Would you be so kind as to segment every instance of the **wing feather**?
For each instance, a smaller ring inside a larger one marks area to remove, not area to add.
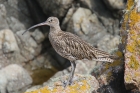
[[[57,33],[57,37],[53,36],[50,35],[50,40],[53,46],[57,53],[71,61],[84,59],[88,59],[90,60],[94,58],[106,58],[111,56],[107,53],[103,51],[99,50],[96,48],[95,48],[88,43],[83,40],[79,37],[71,33],[67,32],[60,31],[62,32]]]
[[[62,35],[61,41],[65,43],[65,50],[64,48],[65,52],[65,53],[69,54],[77,59],[80,59],[78,60],[83,59],[90,59],[91,61],[92,58],[96,58],[96,56],[99,57],[95,54],[98,54],[98,52],[101,52],[99,51],[95,48],[94,48],[89,44],[77,36],[68,32],[65,32],[64,35]],[[96,51],[97,53],[95,53]]]

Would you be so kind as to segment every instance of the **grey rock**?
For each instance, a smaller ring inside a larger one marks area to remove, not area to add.
[[[95,15],[99,18],[97,19],[100,19],[101,24],[103,25],[108,32],[114,35],[115,33],[115,35],[119,34],[119,28],[118,30],[119,26],[119,22],[118,17],[119,19],[119,14],[116,12],[113,13],[113,10],[111,13],[110,11],[106,6],[103,1],[104,0],[88,0],[86,1],[90,2],[89,8],[90,7],[89,9],[95,14],[97,14]],[[114,16],[115,15],[117,16]]]
[[[89,75],[96,66],[98,66],[97,62],[96,61],[84,60],[78,60],[76,66],[78,67],[75,69],[75,73],[80,74]]]
[[[67,25],[73,15],[76,10],[76,9],[77,8],[73,7],[69,9],[66,15],[66,16],[63,21],[61,27],[62,29],[66,29],[67,27]]]
[[[38,47],[37,46],[37,44],[34,39],[30,36],[29,32],[25,33],[27,34],[22,35],[23,31],[18,31],[16,34],[19,39],[18,41],[19,45],[18,43],[20,49],[20,53],[21,53],[23,57],[25,57],[26,60],[30,60],[34,58],[36,54],[37,55],[39,55],[35,53],[37,53],[34,48]]]
[[[50,0],[37,0],[42,8],[45,14],[49,16],[58,16],[56,17],[60,18],[64,17],[70,7],[71,7],[73,0],[58,0],[54,1]]]
[[[45,38],[45,37],[37,28],[31,35],[35,40],[39,45]]]
[[[10,46],[8,42],[4,42],[3,45],[3,49],[4,53],[8,53],[9,52]]]
[[[22,52],[15,52],[10,55],[12,55],[11,60],[11,62],[18,64],[22,65],[21,64],[23,65],[25,61],[26,62],[29,60],[25,58],[21,53]]]
[[[44,57],[46,56],[39,56],[38,58],[37,56],[37,61],[41,64],[43,64],[46,58]]]
[[[12,52],[19,51],[19,46],[18,48],[17,42],[15,38],[14,34],[11,30],[7,29],[3,29],[5,30],[1,30],[0,33],[1,34],[5,35],[3,37],[4,42],[3,40],[3,49],[4,53]]]
[[[21,27],[25,26],[23,27],[28,27],[32,25],[33,23],[32,22],[32,18],[30,17],[30,13],[27,7],[26,2],[25,0],[12,0],[14,1],[7,0],[9,1],[5,0],[3,2],[4,6],[5,5],[7,12],[7,21],[9,26],[11,26],[11,27],[14,32],[19,31],[20,27],[19,29],[18,24],[19,21],[19,26]],[[13,18],[15,19],[12,19]],[[13,26],[15,27],[12,27]]]
[[[5,54],[3,54],[3,51],[0,51],[1,52],[0,57],[0,69],[1,69],[6,66],[10,64],[11,64],[11,63]]]
[[[38,89],[42,87],[42,85],[38,85],[34,86],[30,88],[27,90],[25,91],[28,92],[33,91]]]
[[[7,18],[7,22],[9,23],[10,30],[11,28],[13,32],[15,32],[25,29],[25,25],[19,21],[19,20],[12,16],[9,18]]]
[[[56,63],[56,59],[55,61],[50,55],[46,53],[47,54],[41,54],[35,58],[31,63],[30,61],[31,69],[34,70],[35,70],[39,68],[52,69],[53,69],[53,66],[57,66],[58,65],[54,63]],[[54,64],[52,67],[52,62]]]
[[[71,19],[68,24],[67,30],[65,31],[71,31],[71,32],[76,34],[85,40],[94,45],[96,45],[98,39],[99,41],[100,37],[104,36],[105,33],[106,35],[106,30],[99,21],[96,15],[91,13],[92,12],[88,9],[82,8],[78,8],[71,18]]]
[[[17,11],[21,13],[27,15],[25,16],[30,16],[30,13],[27,7],[25,0],[12,0],[14,1],[9,0],[6,2],[8,6],[6,7],[10,8],[10,7],[14,9],[14,11]],[[25,21],[27,20],[25,19],[24,19]],[[12,9],[11,8],[11,10],[12,10]],[[10,10],[9,9],[9,11],[10,11]],[[19,13],[19,15],[20,15],[20,14]]]
[[[15,34],[18,35],[19,39],[20,37],[21,42],[24,42],[26,47],[32,47],[36,48],[37,47],[37,43],[35,41],[30,35],[31,34],[27,33],[23,35],[21,34],[25,31],[21,30],[23,31],[19,31]],[[30,51],[31,51],[31,50],[30,49]]]
[[[19,90],[24,88],[25,87],[26,87],[32,83],[32,79],[27,71],[20,66],[15,64],[12,64],[0,70],[0,92],[2,93],[6,93],[6,89],[8,92],[9,93],[15,92],[19,93],[16,91],[20,91]]]
[[[108,8],[112,10],[116,9],[121,10],[119,9],[124,9],[125,5],[124,0],[103,0]]]
[[[26,92],[30,92],[41,89],[45,86],[46,87],[51,91],[52,90],[56,90],[54,91],[65,93],[72,90],[69,89],[69,87],[73,86],[71,87],[73,87],[77,85],[77,86],[75,89],[74,87],[72,91],[74,91],[77,89],[78,89],[77,92],[79,89],[79,93],[92,93],[93,91],[97,91],[97,90],[99,87],[99,83],[95,77],[90,75],[84,75],[76,74],[74,77],[74,81],[72,82],[74,82],[71,86],[67,86],[67,88],[63,89],[64,88],[63,85],[63,80],[64,80],[68,77],[67,73],[65,76],[61,76],[48,80],[50,81],[44,82],[44,84],[40,86],[35,86],[27,90],[26,91]],[[89,87],[86,91],[85,89],[84,92],[80,90],[80,87],[83,86],[83,80],[87,83],[84,83],[86,87],[87,84]]]
[[[118,36],[113,36],[108,34],[106,35],[99,40],[97,46],[99,49],[104,50],[107,52],[111,53],[115,51],[115,50],[119,50],[118,49],[117,45],[118,46],[120,42],[120,37]]]
[[[80,6],[90,9],[92,8],[92,4],[91,1],[93,0],[78,0],[78,1],[80,4]]]
[[[3,29],[9,28],[8,24],[6,20],[6,16],[7,12],[5,6],[2,4],[0,4],[0,30]]]
[[[31,67],[31,70],[34,70],[41,67],[37,60],[36,59],[34,60],[30,63]]]

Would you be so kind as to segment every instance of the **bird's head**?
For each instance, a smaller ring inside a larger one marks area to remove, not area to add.
[[[39,26],[47,25],[51,27],[55,27],[59,26],[59,21],[57,17],[49,17],[46,21],[33,26],[28,29],[24,32],[23,32],[22,36],[25,32],[29,31],[29,30]]]
[[[49,25],[50,27],[54,27],[59,25],[59,21],[57,17],[50,17],[45,21],[46,25]]]

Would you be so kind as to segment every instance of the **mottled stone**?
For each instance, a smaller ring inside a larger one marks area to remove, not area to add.
[[[12,31],[8,29],[4,29],[0,31],[0,37],[1,41],[0,39],[1,45],[0,43],[1,47],[0,48],[3,49],[4,53],[12,52],[19,51],[19,49],[14,35]]]
[[[18,32],[16,31],[24,30],[25,29],[25,25],[19,21],[19,20],[12,16],[9,18],[7,18],[7,22],[9,23],[10,30],[11,28],[13,32]]]
[[[99,83],[96,79],[96,78],[90,75],[85,75],[87,76],[83,75],[77,74],[75,76],[74,82],[71,86],[67,86],[64,90],[63,83],[62,79],[63,80],[65,80],[67,77],[67,75],[63,76],[63,77],[61,76],[54,79],[50,79],[49,82],[46,82],[42,85],[44,86],[35,86],[27,90],[26,93],[37,92],[37,93],[40,92],[45,92],[47,93],[55,91],[55,92],[62,93],[68,93],[72,92],[77,93],[90,93],[94,92],[97,93],[97,89],[99,88]]]
[[[4,55],[2,51],[0,51],[1,52],[0,57],[0,69],[10,64],[11,63],[5,54]]]
[[[45,37],[37,28],[31,35],[32,37],[33,35],[33,37],[38,44],[40,44],[45,38]]]
[[[94,68],[98,66],[99,64],[98,65],[96,61],[86,60],[81,60],[83,61],[78,60],[76,66],[77,66],[75,70],[75,73],[87,75],[91,73],[93,69]]]
[[[116,0],[118,1],[114,0],[102,0],[105,2],[106,6],[112,10],[115,9],[119,9],[117,10],[121,9],[124,9],[125,5],[124,0]]]
[[[21,30],[23,31],[19,31],[15,34],[17,34],[21,41],[22,42],[24,42],[26,47],[32,47],[36,48],[37,47],[37,43],[35,41],[30,35],[29,33],[25,33],[24,35],[21,34],[25,31]],[[31,51],[31,50],[30,49],[30,51]]]
[[[95,14],[91,14],[93,13],[88,9],[82,8],[78,8],[71,18],[71,19],[68,24],[67,30],[65,31],[71,31],[71,32],[76,34],[88,42],[94,45],[96,45],[97,41],[106,34],[106,30],[99,21],[96,15]]]
[[[90,10],[97,15],[97,16],[100,20],[100,23],[103,24],[103,25],[108,32],[112,34],[119,34],[119,20],[117,19],[121,16],[117,16],[119,15],[116,11],[110,11],[106,6],[103,1],[104,0],[90,0],[91,7]],[[116,16],[114,16],[115,14]]]
[[[5,5],[7,13],[6,19],[10,28],[14,31],[12,32],[16,32],[20,30],[24,30],[25,28],[26,26],[26,28],[32,25],[33,23],[32,24],[32,19],[30,15],[30,10],[29,12],[28,8],[26,4],[26,1],[24,0],[12,0],[14,1],[7,0],[9,1],[5,0],[1,3],[3,3]]]
[[[29,61],[30,60],[34,58],[36,56],[34,55],[39,55],[35,53],[39,53],[37,52],[36,52],[35,48],[39,47],[38,46],[34,39],[30,36],[29,32],[25,33],[27,34],[22,35],[23,31],[18,31],[16,34],[19,39],[18,41],[19,45],[18,43],[20,49],[22,49],[20,51],[22,56],[27,60]]]
[[[8,24],[6,20],[6,16],[7,12],[5,6],[2,4],[0,4],[0,30],[3,29],[9,28]]]
[[[15,64],[12,64],[0,70],[0,92],[2,93],[6,93],[6,91],[7,89],[8,93],[12,93],[13,92],[18,93],[19,90],[24,88],[31,84],[32,82],[32,80],[28,72],[20,66]]]
[[[45,14],[46,12],[46,15],[51,16],[58,16],[56,17],[60,18],[64,17],[70,7],[71,7],[73,0],[59,0],[55,1],[49,0],[37,0],[42,8]]]
[[[77,9],[73,7],[69,9],[66,15],[66,16],[63,20],[61,27],[62,29],[66,29],[67,27],[68,22],[72,19],[71,18],[76,10]]]
[[[118,50],[118,46],[120,42],[120,37],[119,36],[115,36],[108,34],[104,36],[98,41],[97,46],[99,49],[104,50],[109,53],[111,53],[115,51],[116,50]]]
[[[140,22],[136,22],[133,26],[131,24],[132,29],[130,29],[127,35],[127,40],[124,42],[126,42],[125,49],[125,54],[124,52],[125,60],[125,69],[124,80],[126,88],[126,89],[130,89],[132,90],[134,89],[139,90],[140,93],[140,57],[139,59],[140,55],[139,48],[140,48],[139,44],[140,44],[138,37],[139,38],[140,29],[139,24],[140,26]],[[139,17],[139,14],[136,15]],[[133,20],[135,20],[134,18]]]
[[[14,34],[11,30],[5,29],[7,30],[3,30],[4,34],[4,42],[5,42],[9,43],[10,47],[9,51],[10,49],[10,52],[15,51],[19,51],[19,50],[16,39],[15,38]]]

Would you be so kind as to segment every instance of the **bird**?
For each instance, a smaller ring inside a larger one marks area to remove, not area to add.
[[[71,64],[71,71],[67,81],[64,86],[71,85],[72,83],[72,81],[74,74],[76,66],[76,63],[74,63],[78,60],[82,60],[85,59],[98,61],[107,62],[112,62],[110,63],[114,62],[114,59],[112,58],[116,57],[114,55],[110,55],[110,54],[104,51],[98,49],[94,47],[90,44],[85,41],[78,36],[69,32],[63,31],[61,29],[59,23],[59,19],[56,17],[49,17],[46,21],[33,26],[27,29],[26,31],[22,33],[22,35],[26,32],[36,27],[42,26],[45,25],[50,26],[50,30],[48,36],[51,44],[55,51],[60,55],[65,58],[69,60]]]

